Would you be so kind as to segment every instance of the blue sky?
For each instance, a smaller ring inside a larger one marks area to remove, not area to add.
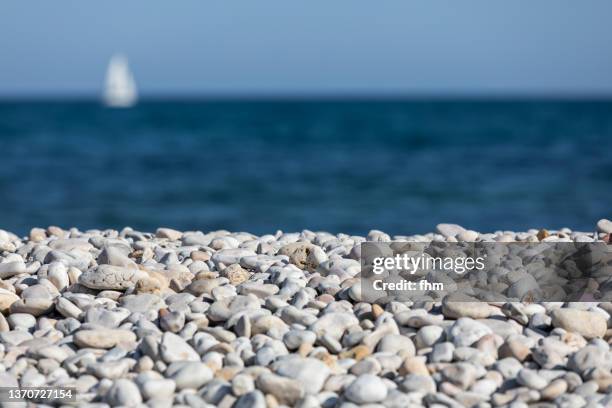
[[[569,0],[509,1],[472,0],[460,1],[423,0],[419,1],[393,0],[378,2],[357,0],[261,1],[233,1],[182,0],[177,2],[143,0],[90,2],[57,0],[49,1],[16,0],[0,2],[0,95],[67,94],[94,94],[99,92],[108,60],[114,52],[122,51],[128,55],[142,94],[292,94],[309,93],[338,94],[612,94],[612,2],[604,0],[578,2]]]

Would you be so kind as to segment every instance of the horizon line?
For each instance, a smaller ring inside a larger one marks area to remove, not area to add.
[[[458,100],[519,101],[612,101],[612,92],[462,92],[315,92],[295,91],[297,92],[153,92],[139,94],[138,102],[185,101],[454,101]],[[0,102],[97,102],[102,99],[101,94],[89,92],[55,92],[29,93],[14,93],[0,94]]]

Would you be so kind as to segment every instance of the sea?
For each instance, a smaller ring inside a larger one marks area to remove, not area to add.
[[[396,236],[431,232],[439,222],[457,223],[467,228],[482,231],[572,228],[592,232],[598,219],[612,217],[612,100],[490,100],[287,99],[181,99],[144,101],[129,109],[109,109],[94,100],[6,100],[0,102],[0,228],[24,235],[33,227],[56,226],[100,229],[129,227],[148,232],[162,226],[186,230],[216,230],[245,231],[257,234],[307,230],[364,235],[374,228]]]

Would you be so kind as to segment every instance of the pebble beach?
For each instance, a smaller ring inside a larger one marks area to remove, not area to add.
[[[547,230],[476,232],[454,224],[440,224],[429,234],[394,236],[375,230],[364,236],[307,231],[289,233],[280,231],[260,236],[244,232],[214,231],[181,231],[160,227],[156,231],[63,229],[59,227],[33,228],[25,238],[0,229],[0,384],[5,387],[68,387],[76,389],[76,399],[61,404],[86,407],[210,407],[233,408],[296,407],[372,407],[513,407],[612,407],[612,301],[513,303],[363,302],[360,295],[360,243],[367,241],[611,242],[612,221],[603,219],[593,224],[593,231]],[[0,402],[0,406],[27,406],[18,402]],[[40,401],[39,406],[60,404],[52,401]],[[611,276],[597,283],[612,285]]]

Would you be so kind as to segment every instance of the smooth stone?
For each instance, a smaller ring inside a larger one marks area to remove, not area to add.
[[[125,254],[122,250],[117,247],[113,246],[106,246],[101,252],[98,256],[97,261],[99,265],[109,265],[126,268],[137,269],[136,263]]]
[[[455,347],[453,343],[448,342],[439,343],[434,345],[432,352],[430,354],[430,358],[431,362],[436,363],[447,362],[451,362],[453,359]]]
[[[295,355],[288,355],[274,362],[271,366],[272,370],[281,376],[293,379],[303,384],[305,392],[309,394],[316,394],[321,390],[325,381],[330,374],[330,368],[321,361],[313,358],[305,358]]]
[[[15,346],[21,343],[32,339],[34,337],[29,332],[21,330],[12,330],[5,332],[0,332],[0,343]]]
[[[7,279],[19,274],[26,273],[27,267],[26,269],[26,264],[22,261],[13,261],[9,262],[0,263],[0,279]]]
[[[304,389],[301,383],[297,380],[270,373],[263,373],[256,379],[257,388],[265,393],[273,395],[279,403],[290,406],[294,406],[304,395]]]
[[[506,340],[499,349],[499,356],[503,358],[508,357],[512,357],[522,362],[526,360],[531,353],[531,351],[529,347],[524,340],[519,339],[521,338],[514,337]]]
[[[464,390],[468,389],[475,381],[477,376],[477,369],[472,364],[466,363],[456,363],[451,365],[450,365],[443,369],[442,372],[443,377],[447,380]]]
[[[149,311],[157,311],[167,306],[163,299],[156,295],[148,293],[142,293],[144,294],[131,295],[123,296],[120,301],[121,306],[127,309],[133,313],[145,313]]]
[[[378,343],[377,348],[377,352],[387,352],[400,354],[404,357],[414,356],[416,351],[414,344],[410,338],[408,337],[397,334],[389,334],[381,339]]]
[[[231,385],[232,383],[232,391],[234,395],[239,396],[245,394],[254,390],[255,388],[255,384],[252,376],[245,374],[238,374],[232,378]]]
[[[36,326],[36,318],[32,315],[24,313],[13,313],[8,316],[7,320],[9,324],[12,329],[19,329],[23,330],[28,331]]]
[[[128,330],[118,329],[96,329],[94,330],[81,330],[75,333],[74,338],[74,343],[81,348],[94,348],[109,349],[119,345],[128,346],[136,342],[136,334]]]
[[[164,373],[165,377],[174,381],[178,390],[187,389],[198,389],[213,379],[213,373],[209,367],[205,364],[200,362],[176,362],[171,364],[170,364]]]
[[[450,328],[448,333],[449,335],[449,340],[453,342],[455,346],[459,347],[464,346],[470,346],[484,336],[488,334],[492,334],[492,330],[487,326],[470,318],[463,317],[457,320]]]
[[[156,237],[159,238],[167,239],[173,241],[179,240],[182,238],[183,234],[182,232],[169,228],[158,228],[156,231]]]
[[[191,361],[198,362],[200,361],[200,357],[196,351],[181,337],[171,332],[164,332],[161,343],[159,347],[160,354],[163,360],[167,363],[171,363],[179,361]]]
[[[77,319],[78,319],[83,311],[74,304],[67,299],[63,297],[58,297],[55,302],[55,309],[63,316],[67,318],[71,317]]]
[[[133,382],[127,379],[117,379],[113,384],[106,394],[106,401],[113,406],[119,406],[134,407],[140,405],[142,402],[142,397],[138,388]]]
[[[9,310],[10,306],[14,303],[20,299],[19,296],[12,292],[6,289],[2,288],[0,288],[0,313],[3,313]]]
[[[124,308],[118,308],[109,310],[94,307],[90,307],[85,314],[85,321],[93,324],[103,326],[109,328],[114,328],[118,327],[121,323],[129,317],[130,311]]]
[[[24,313],[33,315],[37,317],[48,313],[52,311],[54,307],[54,303],[52,299],[46,298],[28,298],[24,299],[20,299],[10,305],[10,313]]]
[[[336,312],[331,312],[325,314],[308,328],[315,333],[316,333],[317,337],[321,337],[325,334],[336,340],[339,340],[346,330],[350,327],[359,325],[359,321],[352,313]]]
[[[440,342],[444,340],[444,328],[437,326],[423,326],[417,333],[415,337],[416,346],[419,349],[431,347],[435,344]]]
[[[567,368],[579,374],[585,374],[589,369],[600,368],[608,371],[612,371],[612,353],[608,350],[595,346],[589,345],[582,348],[571,355],[568,360]]]
[[[152,379],[146,381],[140,385],[140,390],[143,396],[147,400],[161,398],[171,398],[175,392],[176,386],[175,382],[171,380],[167,379]]]
[[[405,377],[403,381],[399,384],[399,388],[403,391],[409,393],[415,392],[432,393],[436,393],[436,384],[433,378],[428,375],[410,374]]]
[[[552,311],[552,323],[554,327],[563,328],[565,331],[578,333],[588,339],[597,338],[602,338],[606,334],[607,328],[607,321],[601,314],[577,309],[564,308],[554,310]]]
[[[59,262],[55,262],[49,265],[47,276],[49,280],[53,283],[58,290],[61,291],[68,287],[70,284],[70,282],[66,266]]]
[[[549,383],[545,378],[539,375],[536,371],[527,369],[523,369],[518,372],[517,378],[517,382],[520,384],[535,390],[540,390],[545,388]]]
[[[612,233],[612,221],[606,219],[602,219],[597,222],[597,227],[598,231],[603,233],[610,234]]]
[[[241,396],[232,406],[232,408],[266,408],[267,406],[264,395],[259,390],[255,390]]]
[[[386,385],[380,377],[370,374],[363,374],[356,378],[347,388],[344,394],[347,399],[358,404],[368,404],[383,401],[387,396],[388,390]]]
[[[445,297],[442,301],[442,312],[444,316],[450,319],[458,319],[462,317],[469,317],[473,319],[483,319],[489,317],[492,311],[490,306],[484,302],[468,301],[473,298],[460,294],[453,294]]]
[[[112,379],[117,379],[125,376],[134,365],[135,364],[134,360],[121,360],[117,361],[113,361],[101,362],[92,364],[87,367],[87,372],[101,379],[105,378]]]
[[[461,233],[466,231],[465,228],[461,227],[460,225],[454,224],[445,223],[441,223],[436,226],[436,228],[437,232],[447,238],[452,237],[454,237]]]
[[[523,368],[520,362],[513,358],[505,358],[497,361],[493,366],[495,370],[502,374],[503,377],[507,379],[514,379]]]

